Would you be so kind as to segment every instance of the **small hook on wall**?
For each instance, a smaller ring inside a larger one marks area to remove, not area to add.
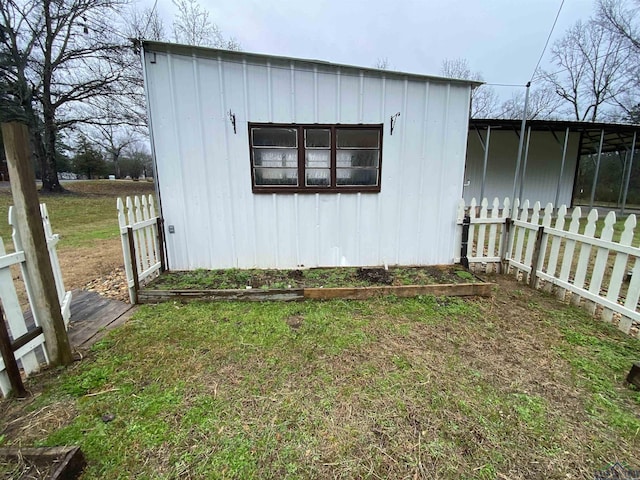
[[[228,113],[230,121],[233,127],[234,133],[235,134],[237,133],[236,128],[236,117],[234,113],[233,114],[231,110],[230,109]]]
[[[390,135],[392,135],[397,121],[397,117],[401,116],[400,115],[400,112],[397,112],[395,115],[391,116],[390,121]]]

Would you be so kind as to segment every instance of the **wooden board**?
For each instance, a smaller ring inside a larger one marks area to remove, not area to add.
[[[47,478],[50,480],[73,480],[79,477],[86,465],[86,461],[82,452],[78,446],[70,447],[48,447],[28,448],[10,447],[0,448],[0,458],[19,461],[27,460],[35,464],[51,464],[56,462],[57,466],[53,472]]]
[[[331,299],[335,298],[350,299],[366,299],[384,295],[395,295],[399,297],[411,297],[419,295],[450,296],[490,296],[493,284],[487,283],[464,283],[460,284],[439,284],[419,286],[415,285],[403,286],[358,287],[348,288],[307,288],[303,289],[243,290],[142,290],[139,294],[139,302],[144,303],[155,303],[165,301],[227,301],[231,300],[246,301],[297,301],[305,299]]]
[[[234,300],[245,301],[298,301],[304,299],[303,289],[272,289],[268,290],[260,289],[254,289],[202,290],[143,290],[138,293],[138,299],[140,303],[156,303],[166,301],[230,301]]]
[[[351,288],[304,288],[304,297],[310,299],[332,299],[336,298],[347,299],[366,299],[386,295],[394,295],[400,297],[412,297],[420,295],[447,296],[490,296],[493,284],[488,283],[466,283],[462,284],[439,284],[418,286],[414,285],[404,286],[355,287]]]

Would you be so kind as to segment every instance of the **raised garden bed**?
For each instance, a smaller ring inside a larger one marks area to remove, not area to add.
[[[394,295],[400,297],[423,295],[446,296],[491,296],[491,286],[460,266],[445,266],[374,268],[345,267],[331,268],[316,268],[301,270],[241,270],[237,269],[166,272],[148,285],[138,293],[139,303],[154,303],[170,300],[184,301],[197,300],[294,301],[306,299],[364,299],[382,295]]]
[[[0,448],[0,478],[8,478],[25,480],[29,479],[66,480],[72,480],[79,477],[86,464],[83,454],[79,447],[56,447],[22,448],[10,447]]]

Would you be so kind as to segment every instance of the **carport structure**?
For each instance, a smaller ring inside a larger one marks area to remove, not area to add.
[[[555,205],[581,203],[591,206],[599,200],[596,195],[605,170],[609,177],[608,163],[614,162],[619,176],[615,191],[607,194],[615,196],[615,201],[609,200],[624,212],[627,203],[635,156],[639,146],[640,138],[638,125],[545,120],[530,120],[525,124],[522,154],[518,159],[518,148],[521,132],[521,120],[499,119],[471,119],[468,140],[464,195],[466,201],[483,198],[506,197],[539,201],[543,204],[550,202]]]

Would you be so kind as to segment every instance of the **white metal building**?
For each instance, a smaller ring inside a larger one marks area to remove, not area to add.
[[[221,268],[285,268],[351,265],[418,265],[451,263],[453,259],[456,207],[462,195],[468,124],[470,91],[478,83],[314,61],[152,42],[143,42],[145,80],[161,210],[164,221],[170,269]]]

